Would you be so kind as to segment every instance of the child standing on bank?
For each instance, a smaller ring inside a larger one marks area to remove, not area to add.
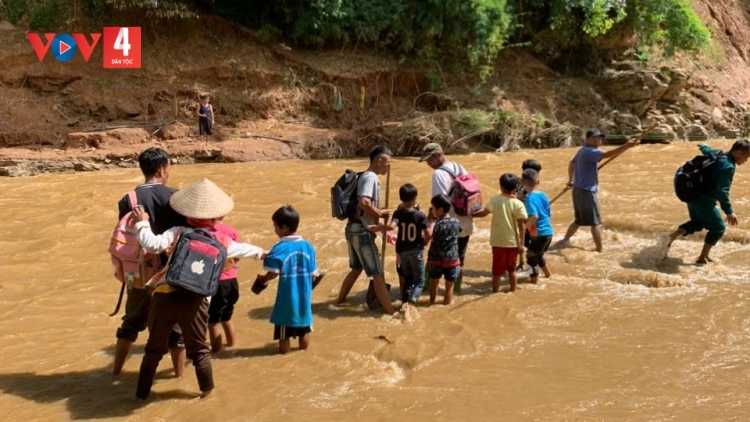
[[[451,202],[448,196],[444,194],[438,194],[433,197],[431,201],[433,217],[435,218],[429,229],[432,235],[431,244],[428,253],[428,262],[427,269],[430,279],[430,303],[435,304],[440,278],[445,277],[445,293],[443,304],[449,306],[452,302],[454,283],[459,276],[461,268],[458,241],[458,235],[463,229],[458,219],[450,216]]]
[[[539,183],[538,176],[538,172],[532,169],[528,169],[523,172],[521,182],[527,192],[525,206],[528,216],[527,224],[530,240],[527,249],[527,263],[531,267],[530,282],[535,284],[538,280],[540,266],[547,278],[551,277],[551,273],[544,258],[544,254],[550,245],[553,234],[550,217],[551,213],[550,203],[547,197],[543,192],[536,190]]]
[[[235,305],[239,298],[239,289],[236,274],[237,267],[235,263],[239,260],[235,258],[229,258],[221,275],[217,292],[211,299],[208,311],[209,332],[211,347],[211,351],[214,353],[222,349],[222,328],[226,338],[226,346],[230,347],[234,346],[236,337],[234,328],[231,319]],[[239,242],[239,235],[233,227],[222,222],[219,222],[214,225],[214,230],[225,235],[235,242]]]
[[[492,213],[490,240],[493,258],[492,266],[493,284],[493,293],[499,292],[500,278],[507,273],[511,292],[515,291],[517,283],[516,264],[519,254],[523,254],[524,248],[525,223],[527,216],[524,204],[514,196],[519,184],[519,179],[514,174],[506,173],[500,177],[499,183],[502,193],[491,198],[485,209],[475,214],[474,217],[483,217]]]
[[[209,102],[209,95],[200,95],[200,102],[198,111],[199,121],[199,136],[203,137],[203,141],[207,144],[209,138],[212,134],[212,128],[214,124],[214,114],[212,106]]]
[[[410,312],[420,296],[424,288],[424,264],[423,255],[425,243],[429,242],[430,237],[429,222],[426,215],[416,207],[418,191],[414,185],[408,183],[401,186],[399,193],[401,204],[395,212],[388,225],[373,226],[369,227],[373,232],[392,230],[399,228],[395,244],[399,260],[399,270],[404,279],[401,291],[402,301],[406,307],[406,312]]]
[[[274,325],[274,340],[279,340],[279,353],[286,354],[290,349],[290,339],[295,337],[299,339],[299,350],[305,350],[309,347],[313,321],[311,303],[312,290],[320,281],[325,273],[318,274],[315,251],[312,245],[296,233],[299,223],[299,214],[292,206],[288,205],[278,209],[272,216],[275,233],[280,239],[265,257],[263,263],[263,269],[267,272],[258,275],[252,288],[253,292],[257,294],[267,287],[268,281],[279,278],[278,288],[275,303],[270,320]]]

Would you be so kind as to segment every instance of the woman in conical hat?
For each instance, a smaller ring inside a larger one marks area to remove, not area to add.
[[[154,289],[152,304],[152,315],[149,321],[149,336],[139,374],[136,396],[141,399],[147,398],[150,392],[159,361],[168,350],[167,345],[169,334],[175,324],[179,325],[183,334],[188,355],[192,357],[200,389],[204,398],[214,387],[209,346],[206,341],[208,319],[206,298],[172,286],[164,280],[165,269],[160,276],[153,279],[146,285]],[[246,243],[235,242],[214,229],[215,224],[233,209],[234,205],[232,198],[210,180],[205,178],[171,195],[170,204],[175,211],[185,216],[191,229],[207,229],[222,243],[226,250],[226,258],[253,258],[259,260],[266,254],[262,248]],[[140,221],[135,224],[140,244],[151,253],[171,252],[170,248],[185,228],[181,227],[174,227],[157,236],[151,231],[147,213],[137,209],[135,213]],[[203,265],[193,271],[198,275],[203,274]]]

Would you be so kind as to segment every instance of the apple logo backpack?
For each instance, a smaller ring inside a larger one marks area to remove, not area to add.
[[[182,228],[169,260],[165,281],[170,285],[201,296],[213,296],[217,291],[219,282],[227,257],[226,240],[217,238],[218,233],[212,233],[208,228]]]

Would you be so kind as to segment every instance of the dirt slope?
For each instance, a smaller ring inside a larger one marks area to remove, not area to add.
[[[418,69],[351,48],[332,51],[298,51],[280,43],[261,40],[245,29],[213,17],[201,17],[201,26],[190,23],[143,26],[141,70],[102,69],[102,51],[98,46],[88,63],[78,56],[68,63],[60,63],[49,56],[40,64],[26,38],[24,29],[0,23],[0,97],[0,113],[6,120],[0,131],[0,175],[26,175],[45,171],[92,170],[114,166],[132,166],[135,155],[149,145],[163,145],[181,162],[272,160],[293,157],[333,157],[364,153],[374,142],[398,142],[398,152],[410,155],[431,137],[404,134],[404,120],[432,118],[432,124],[452,132],[456,122],[443,115],[457,110],[476,109],[536,116],[540,132],[554,123],[580,128],[594,125],[618,107],[588,80],[561,76],[524,50],[505,50],[497,60],[496,75],[481,89],[472,76],[440,73],[443,89],[430,94],[431,81]],[[750,24],[746,1],[718,0],[693,0],[696,10],[712,30],[717,45],[713,55],[697,61],[680,56],[668,63],[690,71],[686,106],[705,114],[722,112],[730,101],[733,108],[750,103]],[[210,93],[217,114],[215,136],[208,146],[197,141],[195,111],[198,93]],[[123,125],[140,125],[175,121],[152,136],[156,126],[82,135],[76,133],[89,129]],[[489,138],[483,147],[497,148],[503,140]],[[527,146],[551,146],[536,139],[527,139]],[[523,135],[525,139],[537,136],[534,128]],[[253,134],[282,140],[247,137]]]

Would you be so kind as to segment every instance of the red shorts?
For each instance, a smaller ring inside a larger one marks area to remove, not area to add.
[[[507,247],[492,247],[492,272],[493,276],[501,276],[506,273],[511,274],[515,273],[518,259],[518,248],[514,247],[511,248]]]

